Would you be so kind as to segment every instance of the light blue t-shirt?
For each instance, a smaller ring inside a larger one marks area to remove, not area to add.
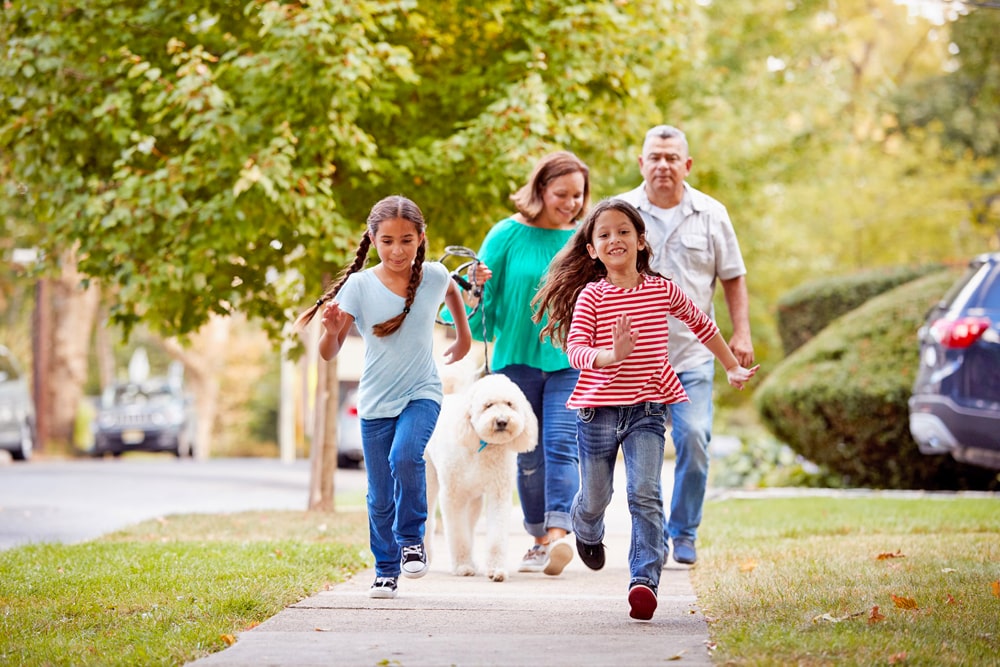
[[[353,317],[364,342],[364,362],[358,390],[358,415],[364,419],[397,417],[409,402],[420,399],[430,399],[440,403],[442,399],[442,385],[433,356],[433,330],[436,314],[445,296],[450,278],[447,268],[439,262],[424,262],[422,266],[423,275],[410,311],[397,331],[386,337],[375,336],[371,328],[401,313],[406,301],[382,283],[371,269],[350,275],[334,300]]]

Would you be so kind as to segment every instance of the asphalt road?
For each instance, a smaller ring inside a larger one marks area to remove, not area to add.
[[[276,459],[225,459],[198,461],[167,456],[134,458],[127,455],[119,459],[48,461],[39,460],[0,466],[0,549],[38,542],[72,543],[89,540],[144,520],[178,513],[220,513],[262,509],[305,510],[308,504],[309,462],[303,459],[287,465]],[[334,487],[337,493],[365,488],[365,472],[357,470],[337,470]]]

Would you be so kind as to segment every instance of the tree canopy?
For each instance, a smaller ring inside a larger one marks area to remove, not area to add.
[[[943,25],[926,20],[895,1],[705,0],[696,3],[550,0],[333,2],[102,0],[71,5],[55,0],[5,4],[0,27],[6,54],[0,66],[0,171],[4,177],[0,216],[21,242],[42,247],[50,270],[73,248],[81,272],[110,288],[113,319],[127,327],[141,320],[167,335],[195,331],[213,313],[245,312],[275,332],[340,268],[357,243],[370,205],[387,194],[410,195],[426,213],[433,250],[452,243],[476,247],[539,156],[551,149],[571,149],[591,165],[595,197],[611,195],[639,182],[635,160],[645,128],[666,121],[687,131],[695,160],[692,182],[728,205],[750,266],[755,318],[799,280],[885,265],[960,258],[997,243],[998,74],[995,53],[997,11],[966,7]]]
[[[195,331],[213,313],[245,312],[276,332],[308,294],[319,294],[323,277],[338,270],[359,239],[369,207],[386,194],[405,193],[425,209],[434,243],[479,243],[489,214],[524,180],[533,160],[549,149],[580,146],[591,154],[617,149],[620,141],[607,127],[629,128],[622,111],[655,105],[646,79],[655,64],[676,58],[677,45],[662,29],[682,13],[671,2],[440,2],[390,1],[290,3],[267,1],[97,0],[73,6],[54,0],[5,5],[1,35],[6,46],[0,88],[6,113],[0,127],[0,141],[12,178],[4,186],[26,220],[25,240],[44,249],[51,266],[68,246],[75,248],[81,272],[113,288],[112,319],[128,328],[140,320],[169,335]]]

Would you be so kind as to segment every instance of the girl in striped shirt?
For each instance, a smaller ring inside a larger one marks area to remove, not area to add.
[[[614,469],[620,447],[625,461],[627,499],[632,522],[629,556],[630,574],[628,600],[632,619],[651,620],[657,604],[656,596],[663,560],[661,474],[665,442],[665,405],[689,400],[668,360],[668,314],[685,323],[725,367],[729,384],[740,389],[759,369],[741,367],[715,325],[674,283],[650,269],[651,252],[645,241],[645,225],[637,209],[620,198],[600,201],[550,265],[545,282],[534,300],[536,321],[549,318],[541,332],[566,350],[571,364],[582,372],[566,406],[577,409],[577,439],[580,452],[581,486],[570,511],[580,559],[594,571],[604,566],[604,513],[611,500]]]

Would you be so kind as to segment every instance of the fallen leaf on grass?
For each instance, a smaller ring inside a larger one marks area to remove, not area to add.
[[[914,610],[919,608],[915,599],[895,595],[891,593],[891,597],[894,603],[897,608]]]
[[[744,562],[740,564],[739,569],[740,572],[750,572],[754,570],[757,566],[757,562],[751,559]]]
[[[826,613],[813,617],[812,622],[815,623],[823,621],[824,622],[837,623],[857,617],[865,613],[863,612],[856,612],[841,616],[834,616],[830,613]]]
[[[878,554],[876,560],[884,560],[896,558],[903,558],[906,556],[900,551],[902,550],[898,550],[894,553],[882,553]]]
[[[1000,580],[997,580],[990,583],[991,590],[994,597],[1000,598]]]
[[[960,601],[955,599],[951,594],[947,594],[947,597],[945,603],[950,605],[955,604],[961,604],[961,602]]]
[[[876,623],[885,619],[884,615],[880,613],[878,605],[873,606],[868,615],[868,623],[872,624]]]
[[[900,652],[890,656],[888,660],[888,664],[897,664],[905,662],[907,659],[907,652]]]
[[[953,568],[944,568],[940,571],[945,574],[957,572],[957,569]]]
[[[236,640],[235,636],[230,634],[221,634],[220,638],[227,646],[231,646],[235,644]]]

